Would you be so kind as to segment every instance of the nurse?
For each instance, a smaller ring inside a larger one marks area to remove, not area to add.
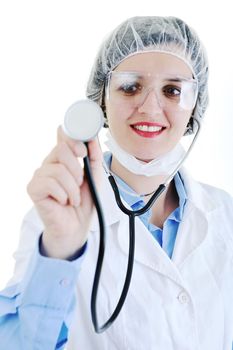
[[[195,182],[183,167],[175,176],[154,206],[145,214],[136,220],[136,247],[134,268],[131,285],[123,308],[116,321],[106,332],[99,335],[94,332],[90,314],[90,298],[97,255],[99,231],[98,221],[80,161],[87,153],[86,147],[80,142],[69,139],[59,126],[57,144],[34,174],[28,186],[28,192],[35,207],[28,213],[23,222],[21,239],[17,253],[15,274],[0,296],[0,336],[4,349],[62,349],[66,343],[67,349],[103,350],[142,349],[216,350],[232,348],[233,334],[233,199],[221,190]],[[195,32],[181,20],[173,17],[133,17],[120,24],[109,36],[100,48],[87,87],[87,97],[98,103],[105,113],[105,125],[108,129],[108,145],[110,152],[102,155],[97,139],[89,143],[89,153],[93,175],[98,188],[107,226],[107,243],[97,304],[100,323],[104,323],[114,310],[122,288],[127,264],[128,244],[128,219],[117,207],[113,193],[103,170],[102,157],[118,183],[122,198],[128,207],[136,210],[144,206],[153,193],[174,169],[184,154],[179,144],[183,136],[197,132],[197,121],[201,122],[208,103],[207,83],[208,77],[208,65],[204,49]]]

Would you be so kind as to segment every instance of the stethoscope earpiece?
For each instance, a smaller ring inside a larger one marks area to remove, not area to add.
[[[71,105],[68,109],[65,114],[64,121],[62,126],[63,130],[67,136],[73,139],[86,142],[94,138],[98,133],[104,124],[104,117],[103,112],[100,106],[92,100],[87,99],[85,100],[80,100]]]

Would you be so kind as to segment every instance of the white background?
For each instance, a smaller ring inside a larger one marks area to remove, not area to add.
[[[210,105],[204,121],[202,134],[186,165],[195,178],[222,188],[233,194],[232,176],[233,172],[232,160],[233,98],[232,89],[233,63],[232,38],[232,11],[227,1],[216,2],[196,1],[127,1],[107,1],[39,0],[8,0],[0,4],[0,116],[1,120],[0,137],[0,211],[1,215],[0,228],[0,289],[12,274],[13,264],[12,255],[17,246],[21,221],[25,213],[32,204],[26,192],[26,186],[35,170],[56,143],[56,128],[62,121],[64,113],[71,103],[84,96],[87,79],[98,48],[107,33],[128,17],[139,15],[171,15],[180,17],[194,27],[207,48],[210,65]]]

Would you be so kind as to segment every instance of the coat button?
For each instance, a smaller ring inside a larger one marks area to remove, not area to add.
[[[70,280],[66,278],[62,278],[64,279],[60,280],[60,285],[64,287],[68,287],[70,284]]]
[[[189,301],[189,297],[187,293],[183,291],[177,296],[179,297],[177,297],[180,303],[183,304],[187,304]]]

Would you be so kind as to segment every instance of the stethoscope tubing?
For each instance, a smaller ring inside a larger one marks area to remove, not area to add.
[[[119,314],[122,308],[129,290],[133,270],[135,246],[135,217],[144,214],[150,208],[167,186],[161,184],[148,202],[143,208],[136,211],[133,211],[126,208],[122,201],[115,181],[112,175],[109,176],[109,180],[113,189],[118,206],[129,218],[129,248],[127,270],[123,288],[117,305],[110,318],[100,327],[98,323],[96,304],[100,277],[101,273],[105,250],[105,244],[106,236],[104,218],[102,210],[91,173],[90,167],[89,158],[85,156],[84,161],[84,167],[85,173],[96,210],[99,221],[100,233],[99,250],[93,284],[91,299],[91,311],[92,321],[96,333],[101,333],[111,326]]]
[[[100,237],[99,240],[99,249],[96,267],[91,296],[91,312],[92,322],[96,333],[101,333],[108,329],[118,316],[122,308],[129,290],[133,270],[135,247],[135,217],[142,215],[152,207],[152,206],[164,191],[175,175],[187,157],[193,147],[194,143],[195,143],[201,127],[200,122],[196,120],[198,127],[197,131],[188,150],[175,169],[172,174],[168,177],[164,183],[159,185],[159,186],[150,199],[145,205],[144,207],[136,211],[128,209],[122,202],[117,184],[113,176],[109,172],[108,178],[114,193],[117,204],[121,211],[129,217],[129,248],[127,269],[123,288],[118,302],[115,309],[109,319],[101,326],[99,326],[97,315],[97,306],[96,308],[98,290],[105,250],[105,245],[106,237],[104,217],[100,201],[97,194],[90,167],[89,157],[87,155],[84,159],[84,169],[86,177],[92,197],[96,209],[99,222]],[[88,144],[86,143],[87,148],[88,150]]]

